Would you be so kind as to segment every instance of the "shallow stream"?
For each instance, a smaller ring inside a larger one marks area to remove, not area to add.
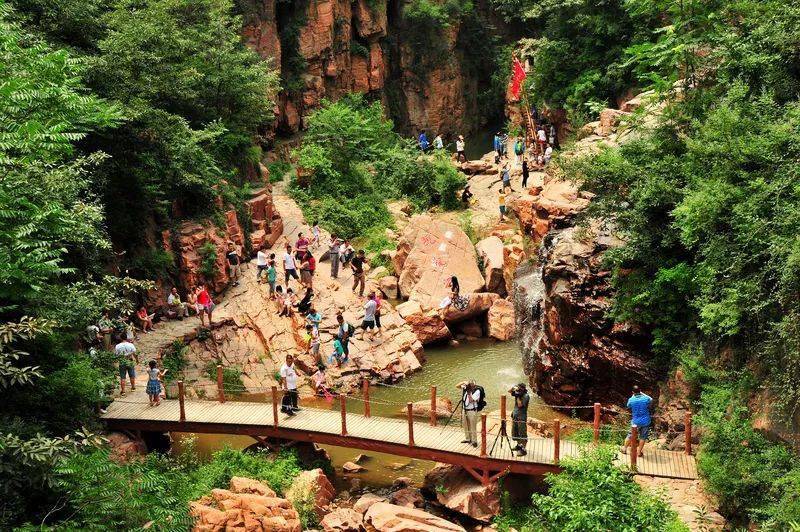
[[[372,415],[391,416],[402,416],[400,409],[404,403],[425,400],[430,397],[430,386],[437,385],[437,395],[449,397],[455,406],[459,396],[455,386],[460,381],[473,379],[485,389],[487,396],[487,411],[499,410],[499,397],[515,384],[528,381],[523,372],[523,363],[517,341],[499,343],[488,339],[463,344],[457,347],[426,348],[425,352],[427,360],[422,370],[394,386],[372,387],[370,394]],[[421,482],[426,472],[434,466],[433,462],[412,459],[391,455],[330,446],[324,446],[330,456],[337,473],[336,484],[339,489],[349,489],[354,478],[361,486],[382,487],[390,485],[397,476],[409,477],[416,482]],[[175,433],[173,451],[181,452],[186,437],[194,436],[196,450],[205,457],[227,445],[234,448],[244,448],[255,444],[253,439],[245,436],[204,434],[191,435]],[[536,397],[532,395],[529,416],[544,420],[552,419],[557,415]],[[341,475],[341,465],[345,462],[354,460],[360,453],[366,457],[360,463],[367,470],[348,477]],[[312,405],[318,408],[338,408],[338,403],[329,404],[324,401],[319,401]],[[359,411],[363,403],[351,400],[347,411]],[[460,426],[460,419],[455,415],[450,424]]]

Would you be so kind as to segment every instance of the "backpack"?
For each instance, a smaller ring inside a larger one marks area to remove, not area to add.
[[[485,408],[487,404],[485,398],[485,391],[483,387],[481,386],[476,386],[476,387],[479,392],[479,397],[477,405],[477,411],[481,411]]]

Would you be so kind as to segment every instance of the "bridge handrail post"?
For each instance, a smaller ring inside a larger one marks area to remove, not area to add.
[[[278,427],[279,416],[278,415],[278,391],[277,386],[271,386],[272,396],[273,418],[273,423],[274,427]]]
[[[630,459],[631,469],[634,473],[637,472],[638,446],[639,446],[638,427],[634,426],[631,427],[630,450]]]
[[[341,436],[348,436],[347,430],[346,423],[346,397],[344,394],[340,394],[340,399],[341,421]]]
[[[414,439],[413,418],[413,403],[409,402],[407,404],[408,435],[409,442],[408,443],[409,447],[414,447],[415,445]]]
[[[487,432],[486,428],[487,422],[487,414],[481,414],[481,438],[480,457],[487,457]]]
[[[506,404],[507,402],[507,398],[505,394],[503,394],[500,398],[500,412],[501,422],[505,423],[507,418],[506,419],[507,413],[507,408]]]
[[[593,442],[596,447],[599,443],[600,428],[601,414],[601,404],[595,401],[594,406],[593,433]]]
[[[368,379],[364,379],[362,385],[364,405],[364,417],[368,418],[371,417],[370,404],[369,393],[370,383]]]
[[[437,424],[437,386],[431,386],[431,402],[430,421],[430,425],[435,427]]]
[[[223,380],[223,367],[221,364],[217,364],[217,370],[216,377],[217,375],[218,398],[220,403],[225,403],[225,398]]]
[[[692,451],[692,414],[690,410],[685,413],[685,454],[690,455]]]
[[[559,464],[560,460],[560,454],[561,432],[561,423],[559,419],[555,419],[553,423],[553,430],[554,452],[554,456],[553,461],[555,465]]]
[[[178,390],[179,408],[179,422],[185,422],[186,419],[185,414],[185,403],[184,384],[184,380],[178,380],[177,383]]]

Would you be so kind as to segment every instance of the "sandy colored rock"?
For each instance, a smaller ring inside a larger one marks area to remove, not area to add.
[[[415,215],[403,232],[397,247],[397,252],[393,260],[394,270],[399,273],[399,284],[400,292],[411,300],[417,301],[424,309],[436,309],[443,298],[449,295],[449,289],[445,284],[453,274],[458,277],[462,294],[469,294],[483,288],[484,281],[477,264],[477,257],[474,247],[465,233],[456,225],[424,215]]]
[[[458,525],[421,510],[412,508],[407,508],[383,502],[379,502],[370,506],[364,517],[364,522],[379,532],[440,532],[444,531],[459,532],[464,532],[464,528]]]
[[[510,202],[510,206],[526,232],[532,234],[536,240],[540,240],[553,228],[567,227],[577,214],[588,206],[589,200],[579,196],[577,185],[570,182],[554,179],[545,183],[539,195],[524,195]]]
[[[500,513],[500,492],[497,482],[484,486],[459,466],[441,464],[437,464],[437,466],[425,475],[424,487],[435,494],[439,503],[452,510],[471,517],[480,521],[487,522]]]
[[[423,345],[426,345],[443,342],[451,338],[451,333],[444,321],[436,311],[430,310],[424,313],[417,313],[408,315],[404,317],[405,322],[410,326],[416,336]]]
[[[313,501],[314,511],[320,519],[328,513],[328,507],[336,494],[334,487],[321,469],[315,469],[301,472],[293,481],[286,493],[286,497],[296,508],[300,502]]]
[[[361,472],[366,470],[365,468],[357,464],[348,461],[342,464],[342,470],[346,473],[356,473]]]
[[[453,410],[452,402],[448,397],[444,397],[437,395],[436,400],[436,418],[444,418],[449,417]],[[429,399],[413,402],[412,405],[412,416],[429,419],[431,411],[431,401]],[[406,414],[407,410],[405,408],[400,409],[399,413]]]
[[[482,261],[483,267],[486,291],[496,293],[503,297],[508,293],[504,275],[504,245],[502,240],[496,236],[490,236],[476,243],[475,248],[479,258]]]
[[[262,482],[243,477],[232,477],[230,481],[230,491],[242,494],[255,494],[268,497],[275,497],[276,493],[272,489]]]
[[[500,298],[499,294],[491,293],[475,293],[465,296],[469,298],[467,306],[464,310],[458,310],[453,305],[449,306],[445,312],[444,321],[448,324],[458,323],[465,320],[474,318],[486,314],[496,300]]]
[[[362,513],[350,508],[338,508],[326,514],[321,520],[320,523],[324,531],[329,532],[356,532],[360,530],[363,523]]]
[[[366,493],[360,497],[353,506],[353,510],[362,514],[366,513],[370,506],[378,502],[386,502],[386,498],[373,493]]]
[[[199,532],[213,531],[220,532],[230,530],[287,532],[300,532],[302,528],[298,514],[289,501],[280,497],[262,495],[259,493],[275,493],[266,486],[256,481],[235,476],[236,480],[231,482],[231,490],[213,489],[210,496],[206,496],[197,501],[190,503],[190,514],[196,519],[192,531]],[[250,490],[239,494],[237,489]]]
[[[392,275],[388,275],[379,279],[378,284],[380,290],[386,298],[391,299],[398,299],[400,295],[398,281],[397,277]]]
[[[504,299],[496,299],[487,313],[488,329],[488,335],[493,338],[503,341],[509,340],[515,336],[515,315],[514,306],[511,301]]]

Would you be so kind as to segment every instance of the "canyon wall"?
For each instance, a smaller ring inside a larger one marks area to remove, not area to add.
[[[423,57],[429,49],[410,37],[409,24],[403,17],[404,0],[305,0],[297,2],[274,0],[240,0],[239,9],[244,15],[243,35],[247,44],[265,59],[271,59],[281,72],[282,90],[277,100],[275,129],[283,135],[295,133],[304,128],[307,117],[324,99],[335,100],[351,92],[363,93],[382,101],[400,129],[413,134],[424,128],[430,133],[465,134],[476,128],[482,119],[478,110],[479,85],[490,81],[480,80],[465,67],[465,56],[459,43],[460,25],[457,21],[444,28],[436,40],[436,58]]]

